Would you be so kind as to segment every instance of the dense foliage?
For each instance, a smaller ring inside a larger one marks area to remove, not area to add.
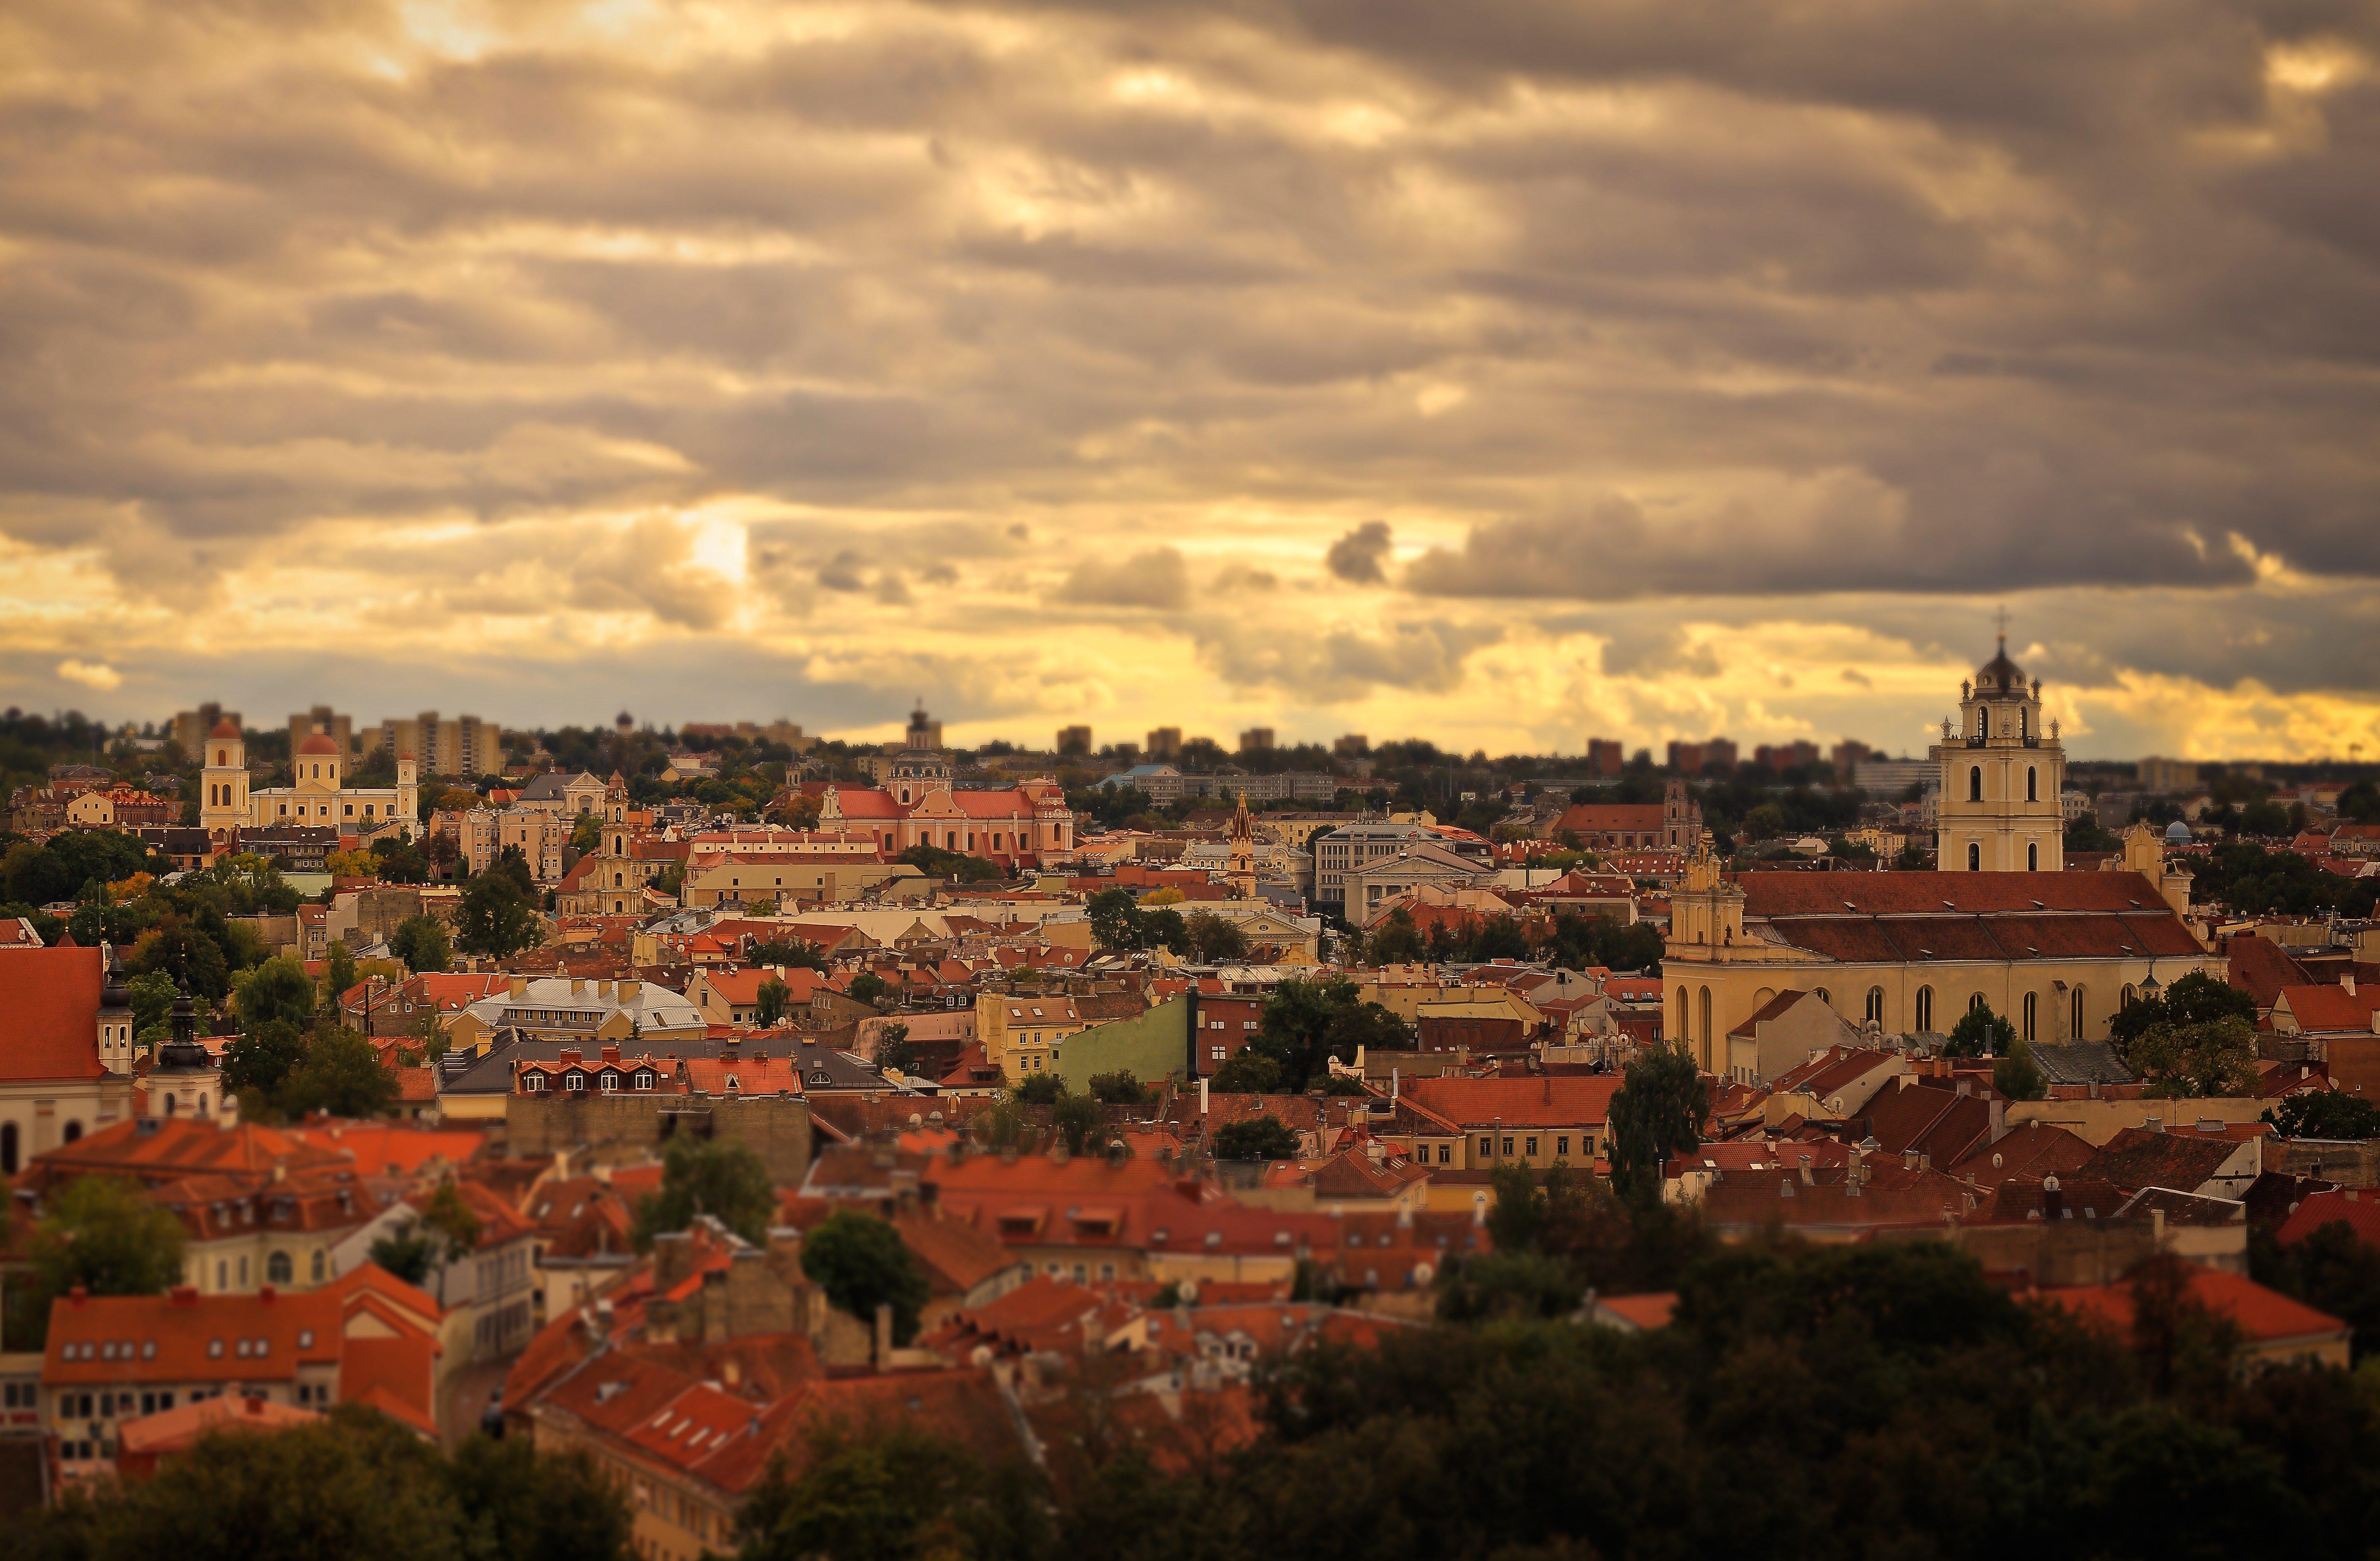
[[[879,1305],[890,1306],[893,1343],[905,1347],[915,1336],[930,1292],[928,1278],[894,1226],[872,1214],[854,1209],[838,1210],[806,1234],[801,1246],[802,1273],[823,1289],[835,1305],[871,1326]]]

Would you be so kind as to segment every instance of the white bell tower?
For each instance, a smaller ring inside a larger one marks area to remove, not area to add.
[[[1942,740],[1930,749],[1939,778],[1937,866],[1941,871],[2062,871],[2064,756],[2054,722],[2044,728],[2039,681],[2029,682],[2006,653],[2004,633],[1997,654],[1962,690],[1959,724],[1944,721]]]

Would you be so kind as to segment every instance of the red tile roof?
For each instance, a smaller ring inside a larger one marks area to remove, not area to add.
[[[1473,1079],[1457,1077],[1415,1078],[1402,1083],[1401,1094],[1432,1113],[1465,1129],[1477,1129],[1500,1122],[1507,1127],[1598,1125],[1608,1120],[1611,1098],[1624,1082],[1617,1075],[1592,1076]]]
[[[0,957],[0,989],[6,993],[0,1004],[0,1083],[94,1079],[104,1071],[98,1056],[96,1017],[103,979],[102,950],[63,945],[55,948],[12,948]]]
[[[2348,1325],[2338,1318],[2320,1312],[2239,1275],[2190,1264],[2182,1269],[2192,1299],[2211,1312],[2234,1323],[2250,1342],[2263,1344],[2348,1334]],[[2124,1283],[2100,1286],[2044,1289],[2039,1299],[2129,1337],[2135,1307],[2131,1288]]]
[[[2277,1232],[2276,1240],[2282,1248],[2295,1247],[2321,1227],[2333,1222],[2344,1222],[2350,1227],[2359,1240],[2380,1249],[2380,1191],[2350,1189],[2314,1192],[2301,1202]]]

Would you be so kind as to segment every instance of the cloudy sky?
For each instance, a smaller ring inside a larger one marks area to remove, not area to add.
[[[959,740],[1040,741],[1078,720],[1110,741],[1160,723],[1577,753],[1587,735],[1922,743],[1991,646],[1996,609],[2082,755],[2380,756],[2380,10],[2366,0],[1247,0],[1241,4],[379,4],[372,0],[14,0],[0,35],[0,700],[144,719],[212,696],[265,721],[321,700],[369,720],[431,707],[520,723],[789,717],[832,735],[888,735],[920,694]]]

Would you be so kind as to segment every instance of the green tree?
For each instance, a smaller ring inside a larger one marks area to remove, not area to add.
[[[1947,1036],[1942,1055],[1952,1058],[1973,1058],[2006,1055],[2016,1042],[2016,1029],[2010,1021],[1993,1011],[1987,1003],[1977,1002],[1962,1014]]]
[[[1993,1072],[1993,1087],[2003,1097],[2017,1100],[2035,1100],[2043,1098],[2047,1093],[2047,1081],[2034,1059],[2031,1047],[2021,1039],[2014,1042],[2008,1054],[1996,1062]]]
[[[2110,1022],[2110,1039],[2119,1053],[2126,1053],[2133,1039],[2158,1026],[2193,1026],[2234,1017],[2253,1028],[2257,1016],[2253,997],[2202,972],[2193,970],[2155,995],[2133,1002],[2120,1010]]]
[[[368,1119],[380,1115],[396,1098],[397,1083],[369,1039],[351,1027],[327,1025],[316,1031],[307,1045],[303,1058],[289,1071],[273,1097],[277,1108],[295,1119],[318,1111],[339,1117]]]
[[[1145,910],[1139,913],[1138,935],[1140,946],[1147,949],[1164,948],[1179,957],[1189,957],[1193,951],[1191,924],[1171,904]]]
[[[1560,1259],[1529,1250],[1499,1250],[1448,1265],[1439,1277],[1438,1315],[1449,1321],[1561,1317],[1576,1311],[1586,1288],[1573,1268]]]
[[[523,849],[517,845],[506,845],[502,848],[488,871],[509,877],[520,890],[524,900],[534,902],[540,892],[534,871],[527,860]]]
[[[1205,964],[1243,962],[1248,957],[1249,944],[1244,928],[1236,922],[1203,911],[1189,914],[1184,924],[1191,957]]]
[[[2122,1051],[2126,1061],[2143,1079],[2152,1098],[2252,1095],[2259,1079],[2255,1033],[2251,1024],[2236,1016],[2194,1023],[2162,1023],[2132,1036]]]
[[[457,942],[464,950],[504,960],[534,943],[538,937],[538,918],[528,897],[513,877],[492,870],[473,875],[465,884],[456,914]]]
[[[1090,1096],[1100,1103],[1123,1105],[1139,1104],[1148,1100],[1150,1092],[1144,1088],[1130,1071],[1118,1071],[1093,1076],[1087,1083]]]
[[[1020,1105],[1054,1106],[1069,1093],[1062,1078],[1057,1074],[1041,1073],[1030,1076],[1010,1087],[1012,1098]]]
[[[475,1251],[483,1224],[452,1180],[441,1181],[412,1215],[387,1235],[378,1238],[368,1252],[370,1261],[409,1283],[420,1285],[432,1270],[461,1260]]]
[[[2359,1361],[2380,1350],[2380,1249],[2363,1240],[2350,1222],[2333,1219],[2315,1228],[2290,1249],[2280,1249],[2265,1231],[2252,1232],[2249,1247],[2252,1278],[2349,1324],[2352,1329],[2351,1350]]]
[[[1113,887],[1090,896],[1086,908],[1093,937],[1101,949],[1113,952],[1131,951],[1145,948],[1139,908],[1130,890]]]
[[[909,1028],[905,1023],[895,1023],[885,1025],[877,1035],[874,1061],[880,1070],[906,1074],[914,1073],[920,1063],[919,1048],[909,1038]]]
[[[2277,1107],[2265,1109],[2261,1119],[2274,1126],[2278,1136],[2289,1139],[2366,1140],[2380,1136],[2380,1104],[2336,1090],[2325,1089],[2285,1096]]]
[[[762,1243],[777,1208],[777,1196],[764,1162],[751,1146],[737,1139],[673,1137],[662,1152],[663,1172],[660,1190],[640,1199],[633,1232],[638,1251],[648,1250],[655,1234],[686,1229],[698,1214],[710,1214],[753,1244]]]
[[[445,1463],[446,1485],[456,1504],[465,1555],[516,1561],[631,1561],[634,1520],[626,1489],[602,1472],[585,1451],[540,1452],[529,1439],[516,1437],[494,1441],[474,1436]]]
[[[915,1337],[930,1289],[923,1271],[895,1227],[881,1218],[856,1210],[838,1210],[808,1232],[801,1245],[803,1274],[826,1290],[831,1301],[864,1322],[872,1320],[880,1304],[892,1306],[894,1344],[905,1346]]]
[[[1382,965],[1417,962],[1427,954],[1426,945],[1406,906],[1399,905],[1381,922],[1372,929],[1366,940],[1366,951],[1371,962]]]
[[[225,1049],[222,1083],[251,1111],[265,1109],[274,1101],[286,1080],[305,1059],[308,1047],[307,1032],[287,1019],[273,1018],[256,1024],[233,1039]]]
[[[188,922],[176,919],[166,922],[142,937],[128,964],[134,972],[161,974],[187,987],[194,997],[210,1002],[222,1000],[230,991],[230,967],[220,944]]]
[[[1212,1138],[1214,1152],[1218,1159],[1236,1161],[1266,1161],[1295,1158],[1301,1146],[1298,1134],[1268,1112],[1257,1116],[1227,1123],[1215,1131]]]
[[[869,972],[863,972],[850,980],[846,994],[855,1000],[878,1006],[891,994],[892,988],[884,979]]]
[[[172,1005],[177,994],[172,975],[161,970],[153,970],[132,975],[126,984],[134,1015],[135,1038],[142,1045],[153,1045],[167,1038]]]
[[[749,962],[756,967],[808,968],[823,974],[830,968],[826,958],[816,945],[796,938],[788,940],[753,944],[748,950]]]
[[[815,1433],[799,1470],[781,1453],[753,1489],[738,1517],[741,1561],[1011,1561],[1045,1554],[1046,1510],[1032,1475],[1019,1467],[990,1470],[960,1446],[911,1425],[835,1426]]]
[[[1279,1064],[1283,1088],[1293,1092],[1302,1091],[1310,1078],[1327,1071],[1327,1062],[1336,1053],[1331,1040],[1332,1027],[1342,1012],[1360,1004],[1360,992],[1354,983],[1339,975],[1310,978],[1292,978],[1280,983],[1267,998],[1260,1014],[1258,1036],[1245,1049],[1260,1051]],[[1352,1060],[1352,1050],[1339,1060]]]
[[[87,1176],[69,1180],[51,1196],[30,1240],[30,1254],[35,1277],[45,1295],[61,1297],[77,1285],[98,1296],[158,1294],[182,1278],[184,1234],[180,1221],[169,1209],[149,1201],[136,1180]]]
[[[325,990],[322,1007],[326,1012],[337,1015],[339,1000],[357,983],[356,962],[343,940],[334,940],[328,949]]]
[[[1209,1080],[1210,1090],[1215,1093],[1265,1095],[1283,1092],[1283,1079],[1281,1066],[1271,1056],[1248,1048],[1244,1048],[1217,1066]]]
[[[756,997],[756,1022],[760,1028],[772,1028],[784,1020],[790,1002],[790,990],[783,982],[772,976],[763,981],[759,986]]]
[[[1057,1100],[1051,1109],[1051,1124],[1053,1131],[1071,1154],[1080,1154],[1099,1147],[1106,1121],[1099,1102],[1089,1095],[1076,1095],[1069,1093]]]
[[[451,968],[453,954],[445,930],[437,921],[426,915],[415,915],[403,920],[391,938],[391,951],[411,971],[418,974],[443,972]]]
[[[1614,1187],[1633,1204],[1648,1204],[1659,1197],[1666,1161],[1698,1146],[1709,1110],[1708,1085],[1682,1045],[1646,1047],[1626,1068],[1622,1084],[1609,1107],[1608,1156]]]
[[[598,850],[601,843],[601,819],[594,813],[579,815],[573,827],[568,845],[582,855]]]

